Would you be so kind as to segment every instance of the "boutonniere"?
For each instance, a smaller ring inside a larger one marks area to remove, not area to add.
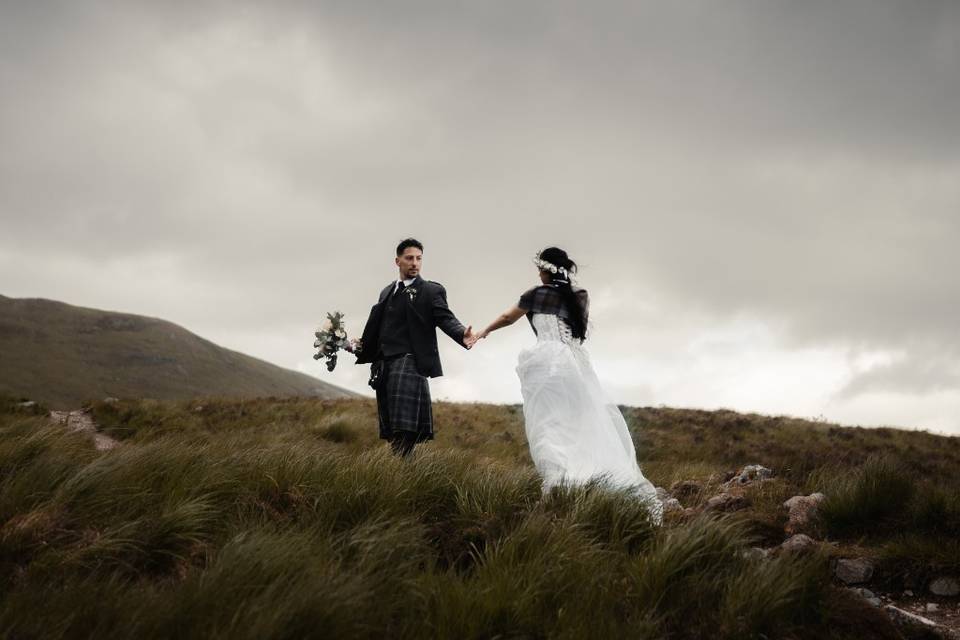
[[[403,290],[408,296],[411,302],[415,300],[418,290],[414,287],[408,287]]]

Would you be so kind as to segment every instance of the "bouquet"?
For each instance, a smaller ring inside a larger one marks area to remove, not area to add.
[[[337,353],[341,348],[353,353],[355,345],[347,337],[346,331],[343,325],[343,312],[336,311],[332,313],[327,313],[327,320],[321,328],[315,332],[316,339],[313,346],[319,350],[313,357],[316,361],[325,357],[328,371],[333,371],[337,362]]]

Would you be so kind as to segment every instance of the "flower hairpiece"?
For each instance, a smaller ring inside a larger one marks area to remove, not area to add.
[[[567,269],[561,266],[556,265],[539,257],[539,254],[534,260],[535,265],[542,271],[546,271],[554,275],[559,274],[566,280],[569,278],[569,273]]]
[[[538,257],[533,260],[540,270],[549,272],[553,274],[559,273],[565,277],[568,273],[564,267],[555,265]]]

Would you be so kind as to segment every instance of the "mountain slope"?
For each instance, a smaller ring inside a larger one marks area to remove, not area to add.
[[[54,408],[72,408],[87,400],[110,396],[135,398],[184,399],[199,396],[225,395],[241,397],[276,396],[348,397],[358,395],[316,379],[216,345],[170,322],[148,317],[90,309],[42,299],[16,299],[0,296],[0,393],[30,397]]]

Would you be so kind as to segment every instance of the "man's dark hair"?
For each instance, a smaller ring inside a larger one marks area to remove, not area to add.
[[[396,254],[398,257],[402,255],[406,249],[410,247],[414,247],[418,249],[423,253],[423,245],[417,240],[413,238],[408,238],[401,241],[398,245],[396,250]]]

